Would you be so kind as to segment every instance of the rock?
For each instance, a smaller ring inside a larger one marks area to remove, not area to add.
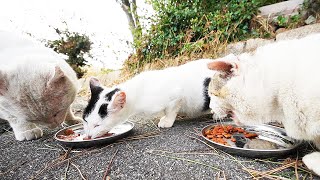
[[[285,31],[285,32],[277,34],[276,37],[276,41],[282,40],[293,39],[301,38],[307,36],[309,34],[315,33],[316,32],[320,32],[320,23],[316,23],[318,24],[315,24],[303,26],[299,28],[294,29]]]
[[[274,39],[268,39],[257,38],[253,39],[250,39],[246,41],[238,42],[227,45],[226,52],[218,56],[220,57],[225,56],[231,53],[238,55],[242,53],[247,52],[253,51],[260,46],[261,46],[274,42]]]
[[[288,0],[290,1],[286,1],[261,7],[259,8],[260,14],[262,17],[273,19],[275,17],[281,15],[287,16],[300,13],[299,12],[299,10],[302,5],[304,1],[305,0]]]
[[[237,43],[228,44],[227,47],[225,55],[232,53],[236,55],[240,54],[244,52],[245,42],[235,42]]]
[[[304,22],[308,25],[312,24],[316,22],[316,18],[314,16],[310,15]]]
[[[250,39],[246,41],[246,44],[244,50],[246,52],[253,51],[257,48],[261,46],[263,46],[270,43],[274,42],[274,39],[268,39],[256,38],[254,39]]]
[[[288,30],[285,28],[280,28],[276,30],[276,34],[282,33]]]

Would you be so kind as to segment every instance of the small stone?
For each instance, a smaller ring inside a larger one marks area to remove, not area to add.
[[[319,33],[320,31],[320,23],[315,23],[317,24],[313,24],[300,27],[295,29],[289,30],[286,31],[282,33],[278,33],[276,36],[276,39],[277,41],[282,40],[296,39],[304,37],[312,33]]]
[[[304,21],[307,25],[312,24],[316,22],[316,18],[313,16],[311,15]]]
[[[274,42],[274,39],[270,39],[254,38],[256,39],[251,39],[247,40],[245,48],[245,51],[248,52],[256,50],[256,48],[261,47],[259,46],[263,46],[270,43]]]
[[[236,55],[238,55],[244,52],[245,42],[235,42],[237,43],[233,43],[228,45],[227,46],[226,54],[228,54],[232,53]]]
[[[304,1],[305,0],[292,0],[288,1],[285,1],[274,4],[269,5],[265,6],[259,8],[260,14],[262,17],[273,19],[275,17],[281,15],[287,16],[292,15],[298,13],[300,8],[301,8]]]
[[[280,28],[276,30],[276,34],[282,33],[286,31],[288,29],[284,28]]]

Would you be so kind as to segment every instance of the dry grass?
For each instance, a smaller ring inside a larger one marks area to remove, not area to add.
[[[276,34],[275,29],[275,27],[271,25],[272,21],[273,20],[269,18],[265,18],[259,15],[258,15],[254,17],[253,17],[251,21],[251,28],[256,30],[260,37],[264,37],[269,36],[269,38],[275,38]]]
[[[135,75],[143,71],[152,70],[157,70],[175,66],[178,66],[194,60],[205,58],[217,58],[226,51],[227,42],[220,42],[220,33],[215,32],[215,36],[214,40],[204,43],[208,37],[205,37],[193,43],[198,48],[193,48],[187,49],[176,57],[167,57],[163,59],[155,59],[150,63],[140,63],[139,55],[134,55],[130,57],[125,63],[123,68],[120,73],[117,77],[108,77],[113,71],[107,71],[103,69],[86,69],[86,74],[82,78],[84,81],[81,89],[78,94],[84,97],[90,97],[89,82],[89,78],[93,76],[98,78],[99,80],[104,86],[111,87],[124,82],[131,78]]]

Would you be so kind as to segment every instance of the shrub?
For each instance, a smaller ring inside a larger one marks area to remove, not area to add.
[[[80,34],[76,32],[70,32],[66,29],[67,30],[62,31],[57,28],[55,28],[55,29],[57,33],[60,37],[60,39],[51,41],[51,40],[48,41],[46,45],[47,46],[51,48],[56,52],[64,54],[68,56],[68,58],[66,61],[75,71],[76,72],[78,77],[82,77],[85,72],[84,71],[84,70],[80,68],[87,64],[87,62],[84,56],[86,55],[90,57],[90,52],[92,43],[89,38],[89,37],[83,34]]]
[[[256,36],[256,31],[251,30],[250,25],[252,18],[258,13],[258,7],[263,5],[281,1],[282,0],[150,0],[157,15],[152,19],[151,28],[142,36],[140,40],[134,42],[134,47],[137,52],[126,61],[126,66],[131,66],[131,69],[140,68],[143,64],[156,61],[160,59],[169,58],[173,58],[182,55],[187,55],[191,53],[201,53],[207,50],[211,42],[224,43],[246,39],[251,36]]]

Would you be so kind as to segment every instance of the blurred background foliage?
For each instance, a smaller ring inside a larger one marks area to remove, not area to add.
[[[58,53],[59,53],[63,54],[67,56],[66,62],[74,69],[77,74],[78,78],[80,78],[84,75],[85,71],[83,68],[86,64],[87,63],[86,56],[89,57],[91,56],[90,53],[92,43],[87,35],[78,33],[79,32],[70,32],[68,29],[62,30],[55,28],[56,33],[59,35],[59,39],[55,40],[48,40],[46,46],[51,48]]]
[[[224,52],[227,44],[252,38],[273,38],[278,29],[287,29],[294,28],[305,25],[305,20],[311,16],[315,19],[319,19],[320,5],[320,0],[304,0],[302,11],[291,16],[279,16],[273,19],[267,19],[258,15],[258,11],[259,7],[285,1],[283,0],[146,0],[152,5],[155,15],[146,17],[138,15],[138,9],[136,0],[116,0],[126,15],[133,39],[132,44],[134,51],[125,62],[123,71],[129,74],[134,74],[147,69],[159,69],[170,66],[179,65],[191,60],[201,58],[216,58]],[[87,35],[67,30],[56,29],[59,39],[46,42],[47,46],[54,49],[56,52],[64,54],[68,56],[67,62],[71,65],[80,77],[85,73],[83,66],[86,65],[86,57],[91,57],[90,52],[92,43]],[[146,27],[142,26],[142,22],[150,22]]]
[[[295,24],[291,28],[301,25],[302,16],[296,14],[293,18],[287,17],[280,17],[274,20],[264,20],[257,16],[259,7],[284,1],[282,0],[149,0],[157,14],[151,18],[150,28],[138,38],[135,38],[133,44],[135,51],[128,59],[125,63],[126,70],[133,72],[138,72],[147,64],[171,64],[166,62],[175,59],[176,65],[184,63],[185,59],[198,58],[216,58],[220,52],[224,50],[226,45],[231,42],[241,41],[250,38],[260,37],[265,38],[271,38],[275,35],[275,31],[281,27],[289,28],[291,24]],[[320,4],[319,0],[311,0],[305,2],[305,7],[312,6],[313,10],[317,7],[315,4]],[[160,65],[159,68],[164,67]]]

